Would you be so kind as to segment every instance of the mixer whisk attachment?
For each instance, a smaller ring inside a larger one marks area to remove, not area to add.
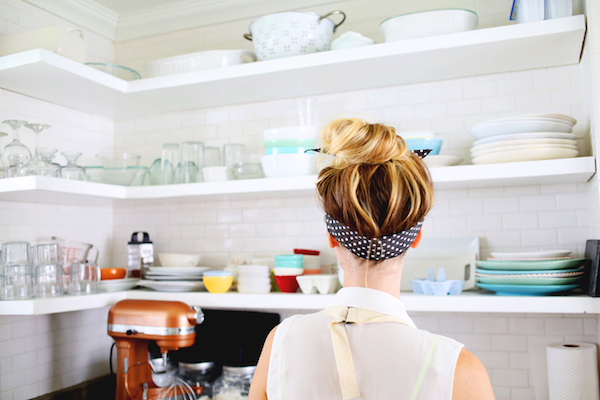
[[[189,400],[197,400],[196,393],[188,383],[183,380],[179,378],[173,378],[169,386],[164,388],[160,391],[159,396],[160,399]]]

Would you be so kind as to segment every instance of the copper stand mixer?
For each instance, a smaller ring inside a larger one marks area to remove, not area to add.
[[[166,366],[168,351],[193,346],[195,339],[195,326],[204,322],[204,315],[200,307],[190,307],[184,303],[172,301],[123,300],[114,305],[109,311],[108,324],[108,334],[116,341],[118,363],[117,370],[117,386],[115,400],[151,400],[164,398],[177,395],[177,391],[158,387],[152,382],[152,370],[149,361],[148,343],[153,339],[160,348],[163,358],[163,362]]]

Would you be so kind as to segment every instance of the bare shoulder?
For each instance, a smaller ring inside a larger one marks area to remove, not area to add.
[[[487,372],[485,368],[479,359],[469,351],[463,348],[458,358],[454,379],[453,392],[453,400],[493,400],[495,399]]]
[[[273,341],[277,327],[274,327],[265,340],[259,360],[253,377],[249,393],[249,400],[267,400],[267,381],[270,357]]]

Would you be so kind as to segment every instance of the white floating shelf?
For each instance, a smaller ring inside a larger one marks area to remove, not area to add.
[[[129,187],[34,176],[4,179],[0,180],[0,200],[51,203],[56,203],[86,206],[111,206],[115,203],[123,203],[129,201],[183,199],[212,199],[234,196],[238,198],[259,198],[269,194],[280,196],[310,195],[315,192],[316,176],[311,176],[270,179],[237,180],[221,182],[201,183],[160,186]],[[472,165],[432,168],[431,172],[435,187],[439,189],[527,185],[551,183],[586,183],[596,172],[594,156],[573,158],[500,164]]]
[[[129,291],[82,296],[66,296],[55,298],[12,301],[0,301],[0,315],[34,315],[76,311],[110,306],[123,299],[133,299],[179,301],[209,309],[230,309],[260,311],[283,310],[321,310],[327,306],[333,295],[313,295],[272,293],[274,294],[242,294],[238,293],[214,294],[203,292],[174,293],[145,290],[131,290]],[[457,296],[440,297],[402,293],[401,298],[408,312],[521,313],[579,314],[585,313],[600,314],[600,299],[581,295],[575,296],[498,296],[488,293],[467,292]]]
[[[586,30],[585,15],[491,28],[398,42],[385,43],[357,48],[318,53],[233,66],[225,68],[127,82],[89,67],[44,50],[34,50],[0,57],[0,87],[29,96],[78,110],[115,119],[121,119],[150,114],[273,100],[295,97],[374,88],[479,75],[574,64],[579,62]]]

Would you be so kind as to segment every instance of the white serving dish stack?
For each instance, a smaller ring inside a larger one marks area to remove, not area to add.
[[[237,268],[237,289],[239,293],[258,294],[269,293],[271,290],[271,281],[270,272],[271,268],[267,265],[239,265]]]
[[[200,71],[226,67],[256,61],[255,53],[245,50],[210,50],[166,58],[152,61],[145,65],[146,73],[148,77],[152,77],[165,76],[183,73]]]
[[[283,154],[269,154],[261,157],[261,162],[264,173],[267,178],[275,178],[301,176],[313,175],[318,173],[319,154],[313,153],[287,153]],[[318,130],[317,126],[290,126],[280,128],[268,129],[263,132],[264,141],[266,149],[274,149],[288,147],[294,147],[307,149],[314,148],[316,145]]]
[[[575,137],[571,132],[577,121],[568,115],[558,114],[536,114],[505,118],[484,122],[474,125],[471,129],[471,135],[477,139],[471,149],[472,164],[483,164],[541,160],[577,157],[579,154]]]

